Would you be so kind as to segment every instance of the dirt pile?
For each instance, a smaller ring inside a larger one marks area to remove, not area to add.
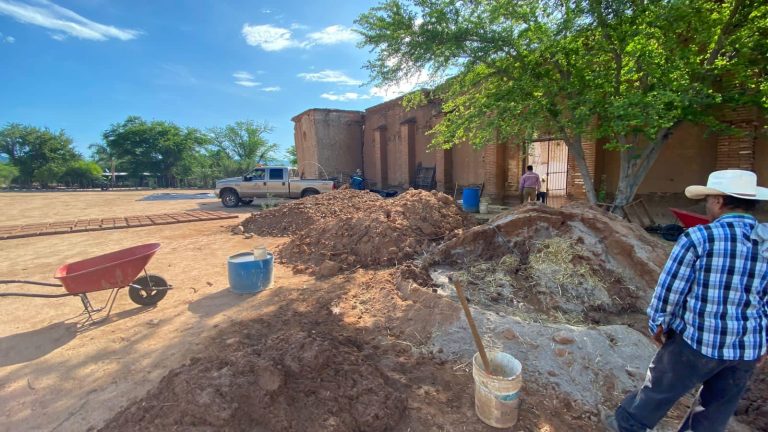
[[[767,431],[768,429],[768,398],[768,362],[756,370],[747,390],[743,396],[738,406],[736,413],[736,418],[741,422],[752,427],[755,431]]]
[[[449,196],[441,193],[418,190],[410,190],[392,199],[371,201],[338,218],[332,219],[327,218],[317,223],[312,229],[295,236],[280,249],[279,255],[282,262],[294,265],[297,271],[317,272],[318,276],[330,276],[343,269],[376,267],[395,265],[410,260],[452,232],[470,226],[470,221]]]
[[[526,206],[499,216],[486,224],[467,231],[445,243],[422,261],[435,280],[449,287],[448,277],[463,281],[472,300],[479,305],[513,307],[523,314],[527,312],[546,315],[565,322],[586,320],[591,323],[614,324],[622,321],[605,320],[604,313],[642,312],[647,305],[670,249],[667,245],[646,233],[641,227],[628,223],[602,211],[584,206],[575,206],[558,209],[544,206]]]
[[[285,331],[270,338],[264,343],[249,344],[237,339],[230,340],[217,352],[205,358],[194,358],[184,365],[172,371],[146,396],[118,414],[100,430],[139,431],[152,430],[291,431],[386,431],[398,424],[406,408],[406,397],[389,385],[388,379],[379,367],[367,362],[355,347],[347,345],[337,338],[306,332]]]
[[[297,234],[326,220],[332,220],[345,216],[367,211],[367,209],[378,204],[383,200],[379,195],[365,191],[349,190],[341,190],[330,193],[317,195],[290,202],[255,214],[244,220],[241,225],[245,232],[267,237],[288,236]]]

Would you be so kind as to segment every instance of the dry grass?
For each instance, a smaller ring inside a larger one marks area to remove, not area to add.
[[[586,251],[571,238],[553,237],[536,243],[537,251],[530,255],[528,268],[536,275],[548,274],[551,279],[561,287],[577,285],[583,283],[593,287],[606,288],[599,276],[587,264],[573,264],[574,257],[586,255]]]

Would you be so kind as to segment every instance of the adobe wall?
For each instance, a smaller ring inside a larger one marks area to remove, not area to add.
[[[718,137],[712,134],[707,134],[707,127],[684,122],[674,130],[669,140],[662,149],[657,159],[638,189],[639,194],[652,193],[674,193],[681,192],[686,186],[705,182],[709,173],[715,169],[717,155]],[[615,193],[619,180],[620,152],[607,150],[603,152],[604,169],[598,175],[605,174],[606,180],[606,190],[609,195]],[[595,188],[599,189],[599,177]]]
[[[326,174],[330,177],[349,174],[362,167],[362,132],[364,113],[359,111],[312,109],[294,117],[294,135],[300,172],[303,171],[306,178],[324,178]]]
[[[437,153],[443,150],[428,150],[431,138],[427,133],[435,124],[435,115],[439,115],[439,105],[433,102],[415,109],[406,111],[402,105],[402,97],[367,109],[365,113],[363,144],[364,169],[366,177],[378,187],[399,186],[407,189],[414,180],[416,166],[420,163],[424,166],[436,166],[438,162]],[[437,176],[445,178],[445,172],[438,168]],[[445,171],[444,153],[440,161],[441,168]]]

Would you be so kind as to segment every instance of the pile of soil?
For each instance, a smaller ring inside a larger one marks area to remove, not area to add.
[[[281,262],[294,265],[294,269],[323,276],[332,276],[341,270],[359,267],[367,268],[396,265],[412,259],[451,233],[469,226],[471,221],[456,205],[450,196],[434,191],[410,190],[392,199],[371,201],[335,219],[324,219],[308,230],[290,239],[279,251]]]
[[[551,207],[531,205],[500,215],[488,223],[464,232],[442,245],[422,261],[437,280],[435,269],[450,268],[449,276],[463,281],[472,300],[483,306],[501,305],[514,308],[521,313],[530,312],[562,320],[604,324],[627,324],[644,330],[643,317],[624,321],[606,318],[630,312],[641,313],[646,308],[671,247],[645,232],[642,228],[597,209],[584,206],[573,206],[556,209]]]
[[[736,419],[740,422],[751,427],[757,431],[764,431],[768,430],[768,393],[768,363],[766,363],[756,370],[747,390],[743,396],[738,406],[736,413]]]
[[[254,214],[243,221],[241,225],[246,233],[251,233],[265,237],[292,236],[327,220],[336,220],[337,218],[367,211],[367,209],[375,206],[384,200],[378,194],[362,191],[346,189],[313,196],[294,201]]]
[[[122,410],[100,430],[127,431],[162,430],[283,431],[386,431],[399,423],[406,408],[406,396],[394,389],[380,368],[366,361],[357,349],[337,338],[314,332],[282,331],[263,343],[243,343],[238,339],[232,339],[205,358],[197,357],[171,372],[151,391],[140,400]]]

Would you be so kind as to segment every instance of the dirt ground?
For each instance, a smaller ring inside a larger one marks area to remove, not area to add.
[[[78,298],[45,299],[1,298],[0,308],[0,431],[40,430],[63,431],[98,428],[123,409],[130,410],[172,370],[180,366],[193,367],[195,359],[249,340],[285,336],[293,331],[316,332],[319,343],[344,351],[365,370],[381,370],[382,380],[407,397],[392,405],[394,410],[406,408],[382,423],[357,423],[365,425],[386,423],[401,417],[396,430],[463,430],[490,431],[474,415],[471,371],[466,364],[434,359],[418,348],[422,324],[404,318],[400,326],[387,321],[395,302],[373,311],[374,298],[366,299],[365,290],[348,293],[349,287],[368,287],[383,277],[377,273],[345,276],[320,282],[276,265],[274,288],[254,296],[238,296],[227,289],[226,258],[263,240],[273,251],[284,239],[244,239],[228,230],[237,220],[229,220],[2,241],[0,245],[0,278],[52,281],[52,273],[63,263],[146,242],[160,242],[163,246],[149,265],[149,271],[164,276],[175,288],[154,309],[135,306],[122,291],[108,321],[89,328],[79,328],[81,306]],[[216,200],[139,201],[148,191],[41,193],[0,193],[0,205],[5,210],[0,224],[197,209],[222,209]],[[532,404],[521,412],[521,430],[570,430],[562,420],[536,412],[541,405]],[[167,412],[180,400],[167,400],[158,406],[183,429],[179,416]],[[148,425],[136,419],[120,424],[120,414],[111,421],[120,430],[131,430],[131,424]],[[242,207],[230,211],[248,216],[254,207]],[[16,285],[0,287],[3,293],[28,288]],[[93,295],[96,304],[105,301],[105,293]],[[457,319],[457,311],[452,309],[449,320]],[[539,394],[530,383],[531,397]],[[42,293],[57,289],[40,287]],[[419,315],[432,317],[432,310]]]
[[[39,430],[54,431],[85,430],[131,431],[160,430],[308,430],[491,431],[475,415],[471,368],[464,358],[430,343],[441,329],[453,331],[443,339],[468,333],[456,327],[462,322],[458,305],[445,297],[401,278],[409,270],[402,265],[392,269],[350,271],[324,280],[293,273],[287,266],[275,265],[275,286],[255,296],[239,296],[228,291],[226,258],[262,242],[271,250],[278,250],[287,238],[246,238],[230,233],[236,219],[4,241],[0,242],[0,278],[51,281],[54,270],[63,263],[142,243],[159,242],[163,245],[147,269],[166,278],[175,288],[154,308],[138,308],[122,292],[108,322],[86,328],[79,327],[81,305],[77,298],[48,299],[0,298],[0,431]],[[65,219],[201,209],[224,210],[215,199],[138,201],[155,190],[63,193],[0,193],[0,205],[4,210],[0,225]],[[548,380],[529,375],[525,384],[517,431],[602,431],[593,413],[584,411]],[[257,207],[241,207],[229,210],[245,219]],[[22,287],[0,286],[0,292],[17,291]],[[101,293],[93,296],[97,304],[107,296]],[[470,342],[459,342],[471,351]]]
[[[164,277],[176,288],[154,308],[141,308],[132,303],[125,292],[121,292],[108,322],[86,330],[77,329],[82,305],[75,296],[57,299],[0,298],[0,411],[2,431],[38,430],[83,430],[106,420],[130,399],[140,397],[171,369],[183,362],[193,353],[205,349],[200,338],[225,323],[271,307],[259,297],[242,297],[227,291],[226,257],[251,248],[254,241],[231,235],[225,226],[238,220],[228,220],[0,241],[0,279],[24,279],[55,282],[52,276],[57,267],[64,263],[143,243],[160,242],[162,247],[147,269]],[[118,191],[110,192],[0,193],[0,206],[3,210],[0,225],[89,217],[110,216],[201,209],[223,210],[216,200],[136,201],[147,195],[164,191]],[[280,290],[312,286],[311,280],[278,267],[276,271],[276,288]],[[32,287],[14,285],[0,287],[3,292],[36,289]],[[92,298],[97,305],[106,299],[106,293],[98,293]],[[38,292],[58,292],[56,288],[37,287]],[[274,248],[279,240],[265,239],[268,248]],[[253,208],[243,207],[233,210],[248,215]]]

